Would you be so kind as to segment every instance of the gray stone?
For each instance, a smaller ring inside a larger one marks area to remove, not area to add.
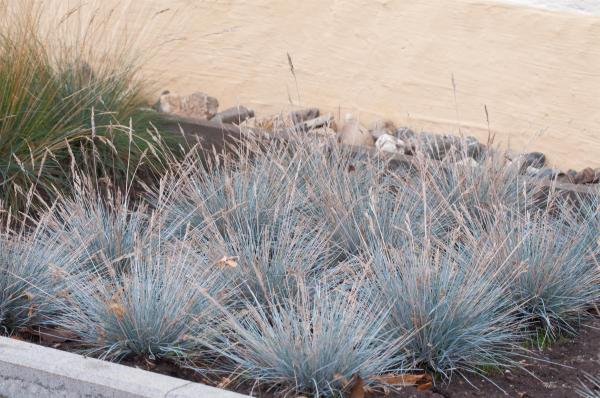
[[[209,120],[216,122],[223,123],[230,123],[239,124],[244,121],[254,116],[254,111],[243,106],[235,106],[218,113],[213,117]]]
[[[406,142],[416,137],[416,133],[411,129],[409,128],[404,127],[400,128],[395,129],[395,136],[400,139]]]
[[[573,179],[575,184],[592,184],[600,182],[600,169],[593,169],[588,167],[582,170],[575,175]]]
[[[482,159],[485,153],[486,147],[482,144],[474,137],[468,136],[465,141],[466,145],[466,155],[471,158],[478,160]]]
[[[574,183],[575,179],[576,174],[577,176],[577,171],[570,169],[565,173],[561,172],[557,177],[557,181],[565,183]]]
[[[546,157],[543,153],[539,152],[529,152],[531,153],[520,154],[515,160],[520,166],[520,173],[525,173],[528,167],[543,168],[546,163]]]
[[[322,116],[296,124],[293,128],[296,131],[309,131],[313,129],[316,129],[321,127],[328,126],[333,122],[333,115],[329,114]]]
[[[309,120],[317,118],[320,116],[320,110],[317,108],[307,108],[305,109],[298,110],[290,113],[289,116],[293,124],[297,124]]]
[[[461,141],[460,137],[449,135],[441,135],[424,132],[419,137],[419,147],[431,158],[437,160],[441,160],[450,154],[455,155],[460,151],[461,145]]]
[[[526,170],[525,174],[530,176],[536,178],[544,180],[553,180],[557,178],[561,174],[561,170],[559,169],[547,167],[537,168],[530,165]]]

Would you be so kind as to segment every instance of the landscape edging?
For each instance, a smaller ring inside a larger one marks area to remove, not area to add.
[[[71,398],[80,397],[143,398],[190,398],[194,397],[211,398],[243,398],[248,396],[189,381],[118,364],[87,357],[5,337],[0,337],[0,396],[8,398],[47,397],[58,397]]]

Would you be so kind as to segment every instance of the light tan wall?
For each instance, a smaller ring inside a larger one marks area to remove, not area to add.
[[[336,112],[354,110],[366,124],[377,117],[391,118],[400,124],[440,132],[462,132],[485,139],[488,134],[484,105],[488,110],[491,129],[496,133],[496,140],[517,149],[539,150],[547,153],[552,162],[564,168],[600,167],[600,17],[551,12],[474,0],[206,0],[145,0],[130,3],[133,15],[140,9],[166,9],[184,11],[162,34],[184,35],[186,39],[160,47],[159,56],[148,65],[148,72],[159,72],[163,87],[183,93],[201,90],[217,97],[223,108],[237,104],[249,105],[262,114],[280,111],[289,107],[289,97],[297,105],[314,105]],[[297,78],[297,87],[288,67],[287,52],[292,56]],[[144,24],[144,18],[132,18],[133,24]]]

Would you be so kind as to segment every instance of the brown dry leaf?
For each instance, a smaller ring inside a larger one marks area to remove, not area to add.
[[[238,265],[237,261],[236,261],[238,257],[227,256],[223,256],[222,258],[217,261],[217,265],[224,267],[234,268]]]
[[[112,302],[108,304],[108,308],[110,312],[111,312],[116,316],[118,320],[123,320],[125,315],[126,311],[125,307],[122,304],[114,302]]]
[[[340,382],[343,388],[346,388],[350,383],[350,381],[344,377],[344,376],[338,373],[337,373],[335,374],[334,375],[333,382]]]
[[[386,384],[396,386],[413,386],[422,383],[427,383],[429,380],[426,374],[388,374],[390,375],[385,375],[374,377],[373,380]]]
[[[354,379],[354,383],[351,390],[349,398],[364,398],[365,396],[365,388],[364,390],[365,385],[363,380],[362,379],[359,375],[355,375]]]
[[[432,382],[428,382],[426,383],[417,385],[416,389],[418,390],[416,391],[424,391],[429,389],[433,387],[433,383]]]
[[[417,384],[417,390],[419,391],[423,391],[429,389],[433,387],[433,379],[431,375],[429,374],[423,374],[424,378],[419,382]]]
[[[144,361],[148,369],[153,369],[157,366],[155,362],[150,360],[151,359],[145,358],[144,357]]]

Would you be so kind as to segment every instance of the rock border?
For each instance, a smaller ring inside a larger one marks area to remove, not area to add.
[[[257,128],[249,129],[245,132],[238,126],[191,118],[187,118],[174,115],[164,115],[163,120],[166,132],[182,136],[190,143],[198,142],[211,153],[213,149],[219,152],[228,146],[244,140],[247,133],[251,131],[256,137],[267,142],[274,139],[287,140],[294,134],[299,133],[294,128],[272,132]],[[597,194],[600,189],[600,184],[579,184],[551,179],[541,179],[528,175],[523,175],[524,179],[545,188],[575,194]],[[417,160],[414,156],[398,153],[382,151],[372,147],[341,143],[357,153],[361,153],[374,158],[384,158],[388,161],[393,161],[409,165],[416,164]],[[330,121],[330,116],[316,118],[320,124],[325,118]],[[330,136],[330,140],[337,140],[336,136]],[[441,162],[440,160],[430,159],[431,162]]]
[[[0,337],[0,396],[11,398],[46,397],[56,397],[73,398],[77,397],[126,398],[248,398],[248,396],[139,369],[83,356],[10,338]]]

